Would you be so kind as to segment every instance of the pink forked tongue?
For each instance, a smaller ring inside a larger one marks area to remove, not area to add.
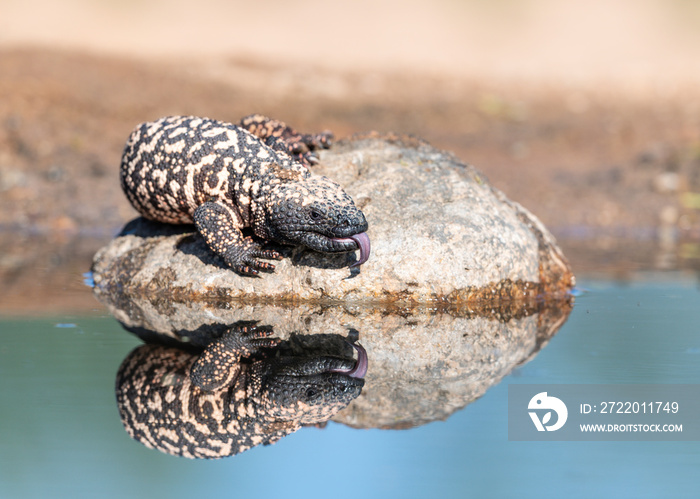
[[[370,253],[370,241],[366,231],[358,234],[353,235],[347,238],[333,238],[334,241],[343,243],[351,241],[354,241],[357,245],[360,251],[360,256],[358,260],[349,267],[353,268],[363,264],[369,259]]]
[[[342,373],[350,377],[357,378],[363,378],[366,374],[368,367],[368,360],[366,351],[360,344],[350,343],[351,346],[357,351],[358,357],[355,366],[351,369],[332,369],[330,372]]]

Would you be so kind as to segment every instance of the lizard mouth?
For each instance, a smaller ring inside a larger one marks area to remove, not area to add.
[[[363,232],[346,237],[333,237],[314,232],[308,232],[301,235],[301,243],[311,249],[322,252],[334,253],[337,252],[346,252],[360,250],[360,255],[357,261],[350,266],[352,268],[363,264],[369,259],[371,247],[369,237],[366,232]]]
[[[342,375],[359,380],[363,379],[367,372],[368,366],[368,357],[366,351],[361,345],[353,343],[347,342],[357,353],[357,360],[328,356],[303,358],[299,359],[290,359],[286,365],[280,369],[278,374],[291,377],[306,376],[313,376],[333,373]]]
[[[367,372],[368,366],[368,359],[366,351],[360,344],[349,343],[356,351],[358,355],[358,358],[355,364],[351,369],[335,368],[330,369],[329,372],[341,373],[354,378],[364,378]]]
[[[331,238],[331,241],[343,244],[354,243],[360,251],[360,256],[358,260],[349,267],[352,268],[359,266],[366,262],[369,259],[371,246],[369,238],[366,232],[361,232],[363,233],[356,234],[346,238]]]

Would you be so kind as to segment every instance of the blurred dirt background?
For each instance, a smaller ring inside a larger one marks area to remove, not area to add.
[[[123,142],[137,123],[170,114],[195,114],[231,121],[256,111],[279,118],[304,131],[332,129],[338,138],[369,130],[415,134],[482,170],[494,185],[535,213],[555,234],[578,275],[630,278],[640,271],[700,268],[700,2],[689,0],[436,0],[325,2],[318,0],[244,2],[219,0],[183,1],[0,0],[0,313],[91,307],[80,277],[89,268],[92,254],[135,214],[120,191],[117,174]]]

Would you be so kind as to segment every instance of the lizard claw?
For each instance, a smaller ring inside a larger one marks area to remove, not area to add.
[[[320,149],[321,148],[326,149],[331,148],[334,136],[332,132],[326,130],[322,132],[314,135],[313,136],[313,142],[316,149]]]
[[[258,269],[262,271],[271,272],[275,271],[275,265],[268,262],[255,261],[256,267]]]
[[[267,262],[262,262],[257,260],[251,259],[247,265],[242,264],[233,266],[234,270],[239,273],[243,275],[254,276],[258,276],[260,271],[270,272],[274,272],[276,266]]]
[[[319,163],[317,151],[323,149],[327,149],[331,147],[333,135],[329,130],[318,134],[299,134],[295,137],[291,137],[287,138],[288,147],[288,151],[291,156],[306,166],[311,166]]]
[[[239,265],[234,267],[234,270],[238,273],[242,275],[253,276],[257,276],[260,272],[248,266],[243,266]]]
[[[315,153],[308,153],[305,158],[306,162],[312,165],[317,165],[320,161],[318,157]]]
[[[240,264],[232,262],[228,264],[239,274],[250,276],[258,276],[260,271],[269,272],[274,272],[275,269],[275,265],[271,263],[258,260],[257,258],[280,260],[282,259],[282,255],[278,252],[274,250],[263,250],[258,248],[256,249],[249,250],[245,256],[239,260]]]
[[[275,250],[261,250],[257,252],[256,252],[255,256],[259,258],[269,259],[280,260],[283,258],[281,254]]]
[[[240,334],[240,340],[250,350],[256,350],[260,348],[271,348],[277,346],[282,340],[278,338],[273,338],[269,337],[274,333],[273,327],[268,325],[252,325],[238,328],[237,332]]]
[[[224,340],[228,348],[240,350],[250,354],[265,348],[273,348],[279,345],[282,339],[274,337],[270,337],[274,332],[273,327],[268,325],[253,325],[233,326],[225,336]]]

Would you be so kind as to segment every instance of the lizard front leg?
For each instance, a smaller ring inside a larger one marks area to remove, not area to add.
[[[260,270],[271,272],[276,268],[273,264],[257,260],[257,258],[274,259],[282,259],[281,255],[273,250],[264,250],[250,237],[245,237],[241,231],[243,225],[238,216],[231,208],[215,201],[208,201],[199,206],[193,214],[195,225],[210,249],[223,258],[226,263],[237,272],[244,275],[258,275]]]
[[[264,141],[268,146],[286,153],[306,166],[318,163],[319,159],[315,151],[330,148],[333,137],[332,132],[326,131],[316,134],[301,134],[281,121],[268,118],[259,114],[254,114],[241,119],[240,126]]]
[[[253,323],[249,323],[232,327],[219,338],[210,344],[206,348],[192,366],[190,374],[190,378],[193,384],[206,391],[216,390],[229,387],[233,383],[240,372],[240,358],[245,357],[250,357],[262,348],[273,348],[279,344],[280,338],[269,338],[273,331],[272,326],[257,326]]]

